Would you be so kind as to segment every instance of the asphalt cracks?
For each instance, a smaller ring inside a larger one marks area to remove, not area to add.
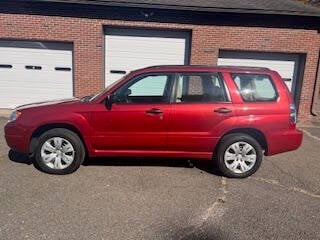
[[[187,160],[161,159],[113,159],[108,158],[90,159],[74,174],[63,176],[48,175],[38,171],[24,155],[10,154],[3,137],[3,126],[6,120],[0,119],[0,239],[209,239],[319,239],[320,233],[320,156],[319,140],[305,132],[303,144],[299,150],[271,157],[265,157],[260,170],[254,175],[246,179],[229,179],[222,177],[210,163],[194,162],[195,167],[190,168]]]

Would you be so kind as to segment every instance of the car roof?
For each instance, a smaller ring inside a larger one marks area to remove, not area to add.
[[[146,72],[144,73],[161,72],[202,72],[200,71],[208,72],[212,71],[219,72],[240,72],[265,73],[270,72],[272,71],[268,68],[260,67],[238,66],[226,66],[206,65],[159,65],[155,66],[152,66],[140,69],[133,71],[135,73],[141,73]]]

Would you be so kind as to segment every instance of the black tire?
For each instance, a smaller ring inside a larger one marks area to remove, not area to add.
[[[231,178],[245,178],[251,175],[256,172],[259,168],[261,164],[263,155],[263,151],[259,143],[252,137],[246,134],[239,133],[235,133],[233,134],[229,134],[223,137],[221,140],[216,153],[216,158],[219,170],[224,174],[224,176]],[[227,150],[232,144],[236,143],[237,142],[244,142],[250,144],[254,149],[256,153],[256,161],[250,170],[247,171],[242,173],[236,173],[229,169],[226,165],[224,159],[224,155]]]
[[[85,149],[82,141],[77,134],[67,129],[61,128],[56,128],[47,131],[40,136],[38,140],[38,143],[35,150],[34,157],[34,165],[40,170],[46,173],[52,174],[56,174],[60,175],[69,174],[77,170],[80,166],[84,160],[85,156]],[[65,139],[70,142],[73,147],[75,152],[74,154],[74,158],[71,164],[67,167],[63,169],[54,169],[47,166],[42,159],[41,154],[41,149],[43,144],[48,140],[54,137],[60,137]]]

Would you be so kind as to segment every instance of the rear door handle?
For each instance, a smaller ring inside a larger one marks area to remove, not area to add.
[[[220,113],[224,113],[224,114],[232,112],[232,110],[227,108],[217,108],[219,109],[214,109],[214,112]]]
[[[160,109],[156,108],[154,108],[147,110],[146,113],[149,114],[161,114],[164,112]]]

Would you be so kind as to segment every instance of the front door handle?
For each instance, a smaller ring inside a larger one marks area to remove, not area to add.
[[[217,108],[219,109],[214,109],[214,112],[221,113],[225,114],[228,113],[232,112],[232,110],[227,108]]]
[[[156,108],[154,108],[147,110],[146,113],[149,114],[161,114],[164,112],[160,109]]]

